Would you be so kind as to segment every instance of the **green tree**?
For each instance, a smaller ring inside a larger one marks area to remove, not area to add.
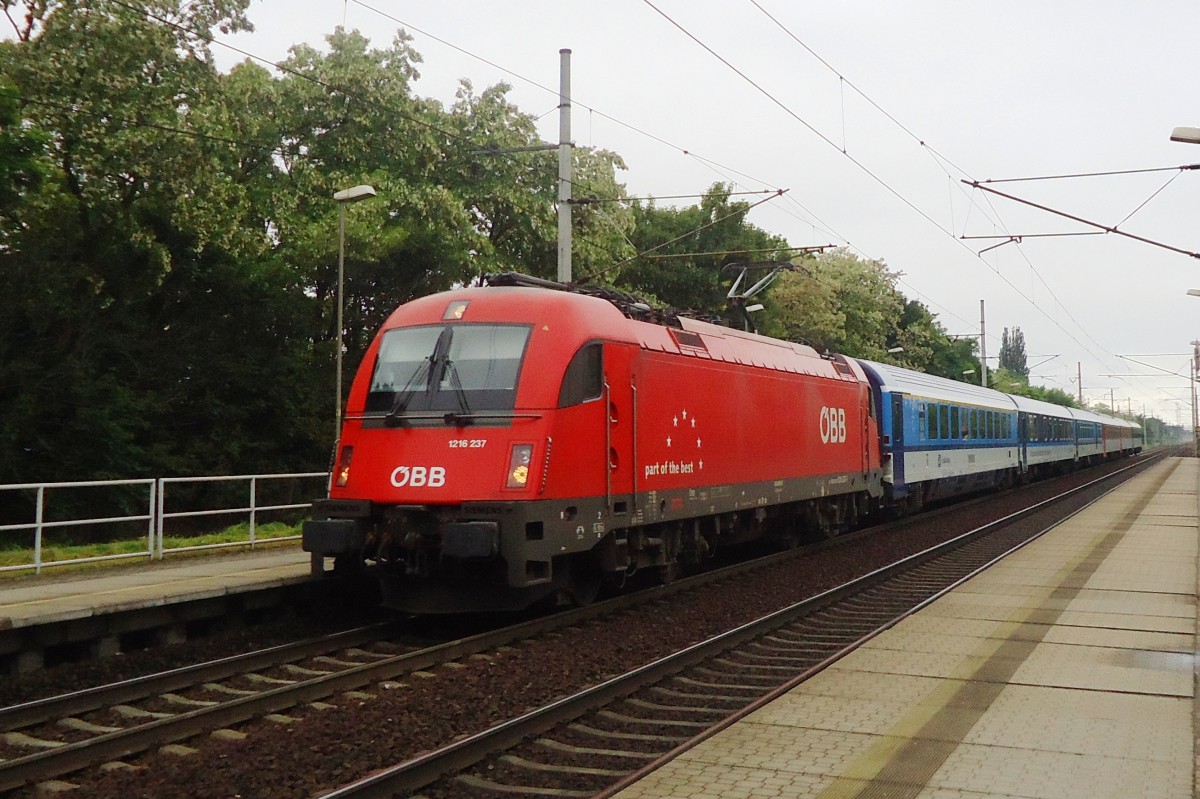
[[[25,191],[20,204],[21,222],[0,276],[0,482],[252,469],[268,462],[321,463],[320,450],[296,433],[294,395],[264,392],[264,386],[296,385],[297,353],[307,346],[297,327],[304,286],[292,283],[274,260],[253,258],[271,251],[268,230],[242,225],[246,180],[234,147],[220,135],[221,85],[200,30],[244,27],[242,0],[207,0],[182,4],[159,2],[144,5],[147,14],[112,3],[30,3],[27,36],[8,50],[7,72],[29,103],[23,111],[34,126],[52,133],[47,150],[54,168],[36,191]]]
[[[728,308],[726,296],[738,273],[737,265],[765,261],[785,261],[788,251],[786,241],[745,221],[751,203],[730,200],[730,186],[718,183],[710,187],[697,205],[678,207],[661,207],[653,201],[634,203],[633,208],[634,227],[630,238],[640,256],[622,265],[618,274],[606,273],[605,278],[623,288],[657,299],[674,307],[717,318],[725,318]]]
[[[3,249],[6,233],[16,222],[13,215],[24,195],[39,188],[45,175],[46,166],[41,160],[50,139],[43,131],[27,128],[19,104],[20,96],[15,85],[0,73],[0,249]],[[6,62],[13,53],[16,45],[0,42],[0,57]]]
[[[1001,367],[990,372],[990,386],[1003,392],[1040,400],[1067,407],[1079,407],[1074,396],[1060,389],[1029,384],[1027,376],[1012,372],[1006,368]]]
[[[999,354],[999,366],[1012,373],[1028,379],[1029,373],[1028,369],[1024,335],[1019,327],[1014,327],[1011,334],[1006,326],[1003,330],[1001,347]]]
[[[466,83],[452,109],[412,94],[420,58],[403,32],[387,47],[373,50],[358,32],[334,31],[326,54],[304,45],[294,47],[281,78],[247,61],[222,76],[210,61],[207,30],[245,28],[245,0],[157,0],[140,4],[2,0],[21,36],[3,47],[5,70],[23,99],[21,131],[47,130],[45,179],[38,185],[17,159],[6,159],[15,206],[21,224],[4,227],[0,300],[0,481],[315,468],[326,465],[333,409],[335,341],[345,339],[348,377],[378,326],[399,303],[499,268],[554,272],[556,171],[532,160],[481,158],[480,139],[517,147],[537,143],[533,120],[508,103],[504,85],[475,94]],[[631,211],[597,206],[577,212],[577,254],[587,269],[607,266],[630,254]],[[346,208],[345,325],[336,330],[338,218],[333,192],[360,183],[374,185],[378,198]],[[582,148],[575,156],[578,180],[598,197],[619,198],[618,156]]]

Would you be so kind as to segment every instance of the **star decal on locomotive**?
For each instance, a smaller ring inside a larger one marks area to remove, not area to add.
[[[662,440],[667,450],[677,450],[682,446],[686,451],[691,440],[690,436],[684,436],[674,432],[681,428],[698,433],[698,419],[684,407],[677,412],[672,414],[667,434]],[[704,469],[704,460],[695,461],[668,458],[645,465],[645,477],[691,474]],[[703,444],[702,437],[697,434],[695,438],[695,449],[700,450]]]

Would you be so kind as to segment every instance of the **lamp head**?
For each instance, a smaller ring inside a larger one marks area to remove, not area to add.
[[[372,197],[376,195],[376,191],[372,186],[363,184],[335,192],[333,199],[340,203],[346,203],[358,201]]]

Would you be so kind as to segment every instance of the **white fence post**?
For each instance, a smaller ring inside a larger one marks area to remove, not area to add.
[[[249,540],[251,548],[253,549],[255,542],[256,510],[256,491],[257,477],[251,477],[250,482],[250,505],[249,528]]]
[[[150,483],[149,489],[148,512],[148,531],[147,535],[148,555],[151,560],[155,559],[155,544],[157,529],[157,521],[158,515],[156,514],[159,483],[157,479]]]
[[[152,522],[156,528],[156,533],[152,548],[152,559],[162,560],[164,551],[164,524],[165,482],[164,478],[157,478],[154,483],[157,487],[156,494],[156,507],[157,511]]]
[[[45,486],[38,486],[36,494],[35,529],[34,557],[35,573],[40,575],[42,568],[42,552],[44,509],[44,500]]]

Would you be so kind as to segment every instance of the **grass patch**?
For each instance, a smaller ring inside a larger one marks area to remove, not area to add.
[[[42,562],[72,561],[98,557],[114,557],[111,561],[99,561],[53,567],[53,571],[64,569],[96,569],[109,568],[134,561],[135,557],[115,557],[121,556],[135,556],[140,553],[149,561],[147,537],[136,539],[90,544],[42,545]],[[250,545],[249,523],[243,522],[216,532],[187,536],[164,536],[164,549],[240,544]],[[300,526],[277,522],[255,525],[255,543],[265,543],[300,534]],[[32,571],[34,559],[33,547],[8,546],[0,549],[0,567],[28,565]],[[27,571],[0,572],[0,579],[30,573]],[[194,553],[168,553],[170,558]],[[193,554],[206,554],[205,549]]]

